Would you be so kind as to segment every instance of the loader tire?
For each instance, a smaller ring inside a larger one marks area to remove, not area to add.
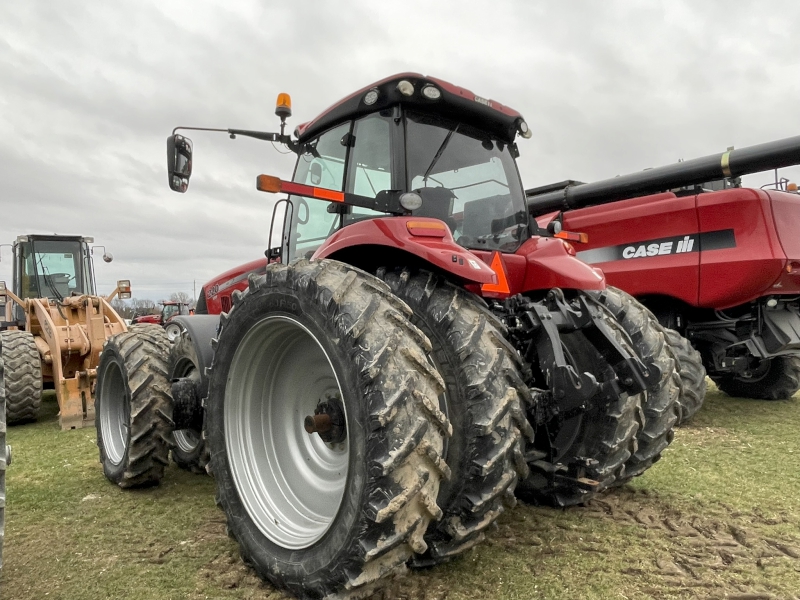
[[[424,537],[429,523],[443,516],[436,502],[440,481],[451,475],[441,453],[452,428],[437,404],[445,383],[426,358],[432,347],[423,333],[408,321],[411,310],[376,277],[334,260],[300,260],[288,265],[270,264],[265,275],[250,277],[248,291],[232,294],[234,305],[229,315],[223,312],[210,375],[206,427],[219,505],[226,514],[229,534],[238,542],[242,558],[264,579],[303,598],[320,598],[346,590],[365,595],[381,584],[380,579],[428,549]]]
[[[625,466],[637,449],[637,436],[642,410],[643,394],[623,393],[608,403],[605,397],[591,401],[589,410],[566,417],[557,414],[536,427],[533,447],[536,458],[529,460],[530,475],[521,481],[517,488],[517,496],[528,502],[558,507],[567,507],[584,503],[625,476]],[[593,373],[600,382],[615,376],[611,367],[581,331],[561,335],[563,347],[570,363],[581,371]],[[605,320],[620,344],[627,345],[626,336],[619,323],[607,315]]]
[[[105,342],[98,367],[95,397],[96,429],[100,458],[106,478],[123,488],[145,487],[159,484],[168,463],[170,447],[172,443],[172,427],[167,360],[170,344],[161,326],[140,324],[128,331],[110,337]]]
[[[661,372],[661,378],[645,391],[642,411],[639,415],[639,428],[636,436],[637,449],[626,463],[624,474],[615,481],[614,485],[619,486],[640,475],[661,458],[661,454],[673,440],[675,427],[679,416],[680,378],[675,360],[662,329],[654,315],[633,297],[623,291],[613,287],[594,295],[611,313],[622,326],[639,357],[654,361]]]
[[[700,353],[692,347],[690,342],[676,331],[663,326],[664,333],[670,350],[676,362],[676,367],[680,376],[679,411],[679,417],[676,425],[681,425],[689,421],[702,406],[705,397],[707,385],[706,380],[706,371]]]
[[[3,383],[5,390],[6,412],[6,420],[9,425],[33,421],[37,418],[41,404],[42,388],[41,359],[32,333],[19,330],[7,330],[0,333],[0,362],[4,363]]]
[[[202,431],[191,429],[173,430],[173,445],[171,454],[173,462],[178,466],[183,469],[196,474],[207,474],[207,467],[210,458]],[[199,393],[198,399],[205,396],[206,390],[201,390],[202,381],[197,354],[192,340],[187,331],[181,330],[179,334],[173,337],[169,355],[168,370],[169,380],[186,377],[192,379]]]
[[[519,477],[528,476],[524,456],[523,430],[533,440],[533,430],[528,423],[520,400],[530,394],[519,374],[514,351],[503,338],[504,327],[488,310],[479,298],[429,272],[412,273],[409,269],[388,272],[381,268],[377,275],[386,281],[397,296],[412,308],[411,322],[427,335],[432,345],[431,359],[444,380],[446,387],[439,403],[453,425],[453,434],[446,447],[444,457],[452,472],[452,478],[441,485],[438,501],[445,518],[430,526],[426,537],[428,552],[414,562],[415,566],[428,566],[442,562],[474,546],[483,539],[485,530],[493,524],[506,505],[513,506],[515,502],[513,492]]]
[[[6,470],[10,462],[10,447],[6,445],[6,400],[4,387],[2,384],[4,372],[3,360],[0,360],[0,573],[2,570],[3,557],[4,534],[6,490],[5,482]]]
[[[752,377],[735,376],[731,375],[719,376],[711,376],[720,390],[733,397],[770,400],[790,399],[800,388],[800,357],[794,356],[781,356],[775,358],[762,360],[762,368]]]

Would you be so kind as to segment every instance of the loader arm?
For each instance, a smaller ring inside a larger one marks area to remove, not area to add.
[[[66,297],[63,302],[51,302],[46,299],[28,299],[27,329],[33,333],[42,359],[45,376],[52,376],[60,411],[60,422],[62,429],[73,429],[94,425],[93,390],[97,366],[104,341],[108,336],[126,331],[124,322],[105,299],[95,296]]]

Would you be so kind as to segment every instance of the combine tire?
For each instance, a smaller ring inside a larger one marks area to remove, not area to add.
[[[41,405],[42,387],[41,359],[32,333],[18,330],[0,331],[0,360],[4,365],[4,375],[2,384],[5,389],[6,409],[5,416],[8,424],[15,424],[36,420]]]
[[[800,357],[792,356],[782,356],[775,358],[762,360],[760,366],[750,377],[736,376],[712,376],[719,389],[730,396],[734,397],[769,400],[789,399],[800,389]]]
[[[5,481],[6,469],[10,461],[10,447],[6,445],[6,403],[5,392],[2,384],[3,372],[3,362],[0,360],[0,571],[2,568],[2,559],[4,539],[4,529],[5,515],[4,515],[6,495]]]
[[[124,488],[141,487],[159,484],[168,461],[172,433],[171,408],[169,393],[170,385],[167,376],[167,361],[169,342],[163,329],[156,325],[137,325],[134,329],[113,336],[105,342],[98,367],[95,400],[97,442],[105,476],[111,481]]]
[[[595,296],[618,321],[626,333],[630,342],[640,357],[653,360],[661,372],[661,379],[645,391],[637,437],[637,450],[625,464],[625,474],[615,481],[615,485],[621,485],[641,474],[660,459],[662,453],[674,438],[674,429],[679,416],[680,377],[676,369],[676,362],[670,350],[661,327],[652,313],[626,292],[613,287],[609,287]]]
[[[218,502],[226,514],[230,534],[238,542],[243,559],[259,576],[304,598],[320,598],[345,590],[368,594],[380,578],[428,549],[423,537],[430,522],[443,516],[436,503],[440,480],[450,475],[441,453],[452,426],[436,404],[445,384],[425,356],[432,349],[426,337],[408,321],[409,310],[381,280],[340,262],[299,260],[289,265],[270,265],[262,277],[251,276],[248,292],[233,294],[234,306],[229,315],[223,313],[210,376],[206,426]]]
[[[664,334],[676,363],[676,367],[680,376],[679,413],[679,418],[676,425],[681,425],[689,421],[702,406],[706,391],[706,371],[700,353],[693,348],[689,340],[680,335],[677,331],[663,327]]]
[[[172,460],[182,469],[198,474],[205,474],[209,460],[209,456],[202,432],[192,429],[173,430],[173,437]],[[201,373],[198,368],[199,362],[194,345],[187,331],[182,331],[179,335],[173,338],[173,343],[170,351],[168,372],[170,381],[179,378],[190,378],[195,384],[195,388],[199,389],[202,385]]]
[[[394,293],[411,307],[413,314],[411,321],[427,335],[432,345],[431,359],[447,385],[439,403],[453,424],[453,435],[446,447],[445,458],[452,471],[452,478],[440,487],[438,502],[445,518],[430,527],[426,536],[429,551],[415,562],[415,566],[427,566],[441,562],[472,547],[483,539],[483,533],[503,511],[505,503],[513,506],[515,499],[513,492],[519,477],[528,476],[521,431],[526,431],[532,441],[533,433],[521,405],[520,396],[529,397],[529,393],[519,374],[515,360],[516,354],[503,337],[503,327],[477,297],[429,272],[412,273],[407,269],[390,273],[382,269],[377,274],[388,283]]]
[[[623,393],[608,404],[606,396],[590,402],[589,410],[571,415],[557,414],[536,428],[532,456],[529,463],[531,473],[517,488],[517,495],[524,500],[538,504],[565,507],[584,503],[625,476],[625,466],[637,450],[636,438],[642,413],[643,394],[632,395]],[[615,377],[613,369],[583,334],[579,331],[562,335],[562,342],[567,358],[578,370],[594,374],[599,383]],[[627,346],[626,336],[616,320],[607,315],[606,321],[620,343]]]

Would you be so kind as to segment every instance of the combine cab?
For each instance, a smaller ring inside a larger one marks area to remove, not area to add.
[[[282,130],[291,111],[287,95],[279,95],[280,134],[227,128],[224,133],[283,143],[299,156],[292,181],[258,175],[257,189],[286,195],[277,202],[271,228],[282,231],[280,244],[267,250],[266,257],[224,274],[204,286],[196,317],[174,319],[185,328],[179,342],[163,355],[156,341],[126,333],[109,341],[99,369],[99,390],[126,370],[125,346],[151,351],[148,391],[140,377],[98,396],[98,411],[132,419],[97,432],[106,475],[121,486],[150,484],[160,479],[170,443],[149,450],[170,432],[152,407],[165,407],[164,388],[169,390],[174,439],[182,466],[200,471],[208,457],[230,530],[247,562],[264,578],[303,597],[319,598],[348,589],[363,594],[399,565],[434,565],[475,546],[513,497],[518,478],[527,497],[562,506],[580,502],[649,468],[669,442],[677,414],[674,364],[656,324],[634,300],[606,287],[603,273],[577,260],[568,232],[554,238],[529,219],[516,165],[517,139],[531,134],[518,112],[441,80],[407,72],[387,78],[352,94],[288,136]],[[185,193],[191,176],[192,142],[175,131],[168,139],[169,186]],[[148,432],[146,447],[129,430]],[[126,390],[142,390],[135,402]]]
[[[7,421],[11,424],[35,419],[38,413],[43,385],[51,385],[56,389],[62,430],[94,425],[93,391],[99,357],[105,338],[127,330],[125,323],[110,305],[110,300],[117,295],[130,298],[130,283],[122,280],[112,294],[105,298],[96,295],[90,244],[94,238],[51,235],[19,236],[13,245],[14,263],[13,291],[5,289],[5,282],[0,282],[0,299],[5,317],[0,324],[0,357],[4,365],[2,385],[5,395]],[[103,259],[109,262],[112,256],[105,254]]]
[[[770,189],[742,189],[739,178],[743,175],[800,163],[800,136],[588,184],[566,182],[527,191],[528,206],[542,227],[576,229],[587,233],[589,242],[577,255],[586,262],[601,267],[610,282],[632,294],[655,313],[661,323],[684,334],[699,352],[708,374],[724,392],[737,397],[775,399],[792,397],[800,387],[800,204],[796,186],[780,180]],[[685,387],[695,390],[694,399],[685,408],[686,418],[698,408],[704,386],[700,371],[689,362],[690,372],[683,372]]]

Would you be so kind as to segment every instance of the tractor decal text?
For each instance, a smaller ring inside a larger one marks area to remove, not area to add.
[[[216,284],[210,287],[207,293],[207,298],[214,298],[216,295],[245,280],[252,274],[260,275],[266,273],[266,266],[264,266],[241,274],[226,281],[219,284]]]
[[[578,252],[577,257],[587,263],[592,264],[601,263],[619,260],[624,260],[707,251],[736,247],[734,229],[727,229],[709,232],[689,234],[603,247]]]

